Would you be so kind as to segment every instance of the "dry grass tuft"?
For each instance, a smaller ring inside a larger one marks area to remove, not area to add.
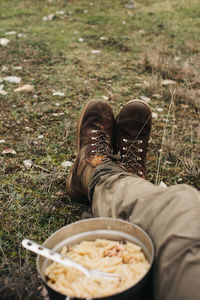
[[[154,80],[151,84],[147,89],[150,93],[156,90],[161,83],[161,80],[166,79],[174,80],[177,84],[172,87],[166,88],[163,92],[163,99],[166,100],[170,99],[171,91],[173,87],[174,93],[174,102],[177,104],[188,104],[192,105],[196,112],[199,112],[200,106],[200,83],[198,71],[198,64],[194,67],[194,62],[192,58],[190,58],[190,61],[183,62],[185,61],[180,62],[180,58],[174,54],[164,50],[158,50],[154,51],[150,51],[145,53],[143,63],[143,67],[146,72],[151,73]]]
[[[189,88],[185,89],[185,88],[180,86],[176,89],[175,94],[174,100],[176,104],[181,104],[192,105],[197,114],[198,113],[200,112],[200,89]]]
[[[189,84],[194,85],[198,82],[199,84],[198,76],[198,72],[196,71],[195,70],[193,66],[186,62],[180,63],[179,61],[180,57],[176,56],[168,51],[162,50],[158,50],[154,51],[150,51],[145,53],[143,64],[145,72],[146,71],[155,74],[163,79],[169,79],[174,80],[178,82],[191,83]]]

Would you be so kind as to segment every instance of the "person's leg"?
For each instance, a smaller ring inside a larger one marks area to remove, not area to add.
[[[112,155],[114,118],[111,107],[107,103],[100,101],[95,101],[88,103],[80,116],[77,133],[77,157],[67,179],[67,192],[72,197],[87,197],[88,191],[94,215],[98,217],[118,217],[138,224],[150,234],[155,244],[156,250],[156,260],[154,272],[154,290],[155,300],[199,300],[200,256],[200,196],[196,190],[186,185],[179,185],[165,189],[154,185],[138,176],[145,177],[145,164],[148,141],[151,124],[151,117],[149,107],[140,101],[132,101],[123,107],[117,119],[116,145],[115,150],[121,157],[121,163],[113,163],[114,159]],[[121,166],[122,162],[129,173]]]
[[[154,272],[154,296],[155,300],[200,300],[200,196],[198,191],[186,185],[178,185],[167,188],[158,187],[145,180],[126,172],[119,166],[112,162],[109,162],[99,167],[97,167],[90,181],[89,196],[92,203],[92,209],[95,217],[108,217],[121,218],[137,224],[149,233],[154,242],[156,250],[156,258]]]
[[[129,101],[121,110],[116,119],[115,148],[121,159],[121,163],[129,173],[125,172],[120,166],[110,162],[96,169],[94,174],[90,182],[90,199],[92,203],[92,209],[95,217],[110,217],[121,218],[137,224],[149,233],[154,242],[156,250],[156,258],[153,278],[154,284],[154,294],[155,300],[195,300],[200,299],[200,199],[198,191],[186,185],[179,185],[168,188],[163,188],[155,186],[141,177],[145,178],[145,164],[151,125],[151,112],[149,106],[140,101]]]

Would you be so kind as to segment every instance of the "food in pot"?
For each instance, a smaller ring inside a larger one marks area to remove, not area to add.
[[[98,239],[94,241],[84,241],[71,247],[64,246],[61,252],[61,254],[81,264],[89,269],[95,269],[103,272],[119,274],[121,275],[119,277],[112,279],[106,279],[102,277],[93,277],[87,278],[83,273],[76,269],[68,267],[65,267],[57,263],[53,263],[45,269],[45,275],[47,279],[47,283],[55,290],[66,295],[79,298],[96,298],[103,297],[118,293],[132,286],[140,280],[149,269],[149,263],[146,259],[142,250],[141,247],[130,242],[124,242],[102,239]]]

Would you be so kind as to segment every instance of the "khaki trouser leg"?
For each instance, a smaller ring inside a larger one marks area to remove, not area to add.
[[[198,191],[187,185],[177,185],[166,188],[158,187],[140,178],[128,173],[124,172],[122,168],[111,162],[109,162],[97,168],[90,182],[89,195],[92,205],[93,213],[95,217],[108,217],[121,218],[137,224],[149,233],[154,242],[156,251],[156,259],[155,263],[153,284],[155,300],[200,300],[200,195]]]

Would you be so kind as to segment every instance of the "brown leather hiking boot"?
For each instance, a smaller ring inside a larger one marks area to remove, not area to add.
[[[145,102],[138,100],[131,100],[123,106],[119,114],[116,118],[115,139],[115,153],[120,156],[121,162],[128,172],[134,173],[143,178],[145,178],[146,172],[145,164],[146,162],[146,156],[148,148],[148,144],[151,128],[152,117],[151,112],[149,106]]]
[[[107,102],[95,100],[88,103],[83,110],[80,116],[77,128],[77,132],[76,136],[77,140],[77,157],[67,178],[66,186],[68,195],[73,198],[80,199],[86,199],[88,194],[88,184],[92,174],[97,166],[107,161],[112,157],[113,139],[114,121],[114,117],[112,109],[110,105]]]

